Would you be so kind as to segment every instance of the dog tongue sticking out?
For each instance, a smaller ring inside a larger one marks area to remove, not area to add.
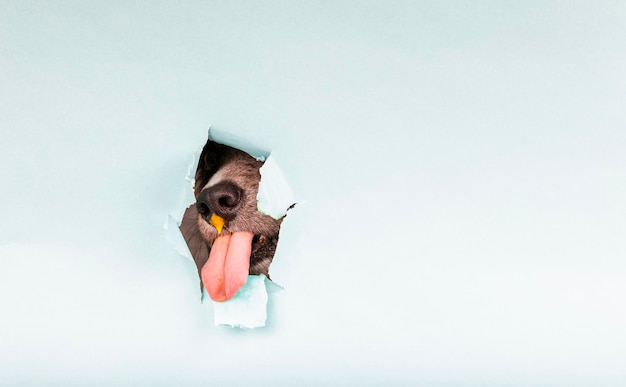
[[[246,282],[248,277],[250,262],[250,258],[254,234],[246,231],[240,231],[229,234],[223,234],[217,237],[211,249],[208,260],[201,270],[202,281],[210,296],[215,301],[221,302],[231,299]]]

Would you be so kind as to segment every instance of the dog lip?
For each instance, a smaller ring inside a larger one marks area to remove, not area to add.
[[[270,249],[275,248],[278,241],[278,237],[270,237],[260,234],[255,234],[252,241],[252,255],[254,256],[259,250]]]

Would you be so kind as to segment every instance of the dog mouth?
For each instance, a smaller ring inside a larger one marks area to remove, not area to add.
[[[209,258],[201,270],[201,279],[211,299],[218,302],[228,301],[233,298],[240,288],[245,285],[249,274],[255,274],[250,265],[268,259],[268,265],[274,255],[277,239],[268,237],[248,231],[229,231],[223,218],[213,214],[207,222],[215,227],[218,235],[210,249]]]
[[[209,295],[214,301],[223,302],[231,299],[244,284],[246,283],[250,265],[250,258],[254,234],[246,231],[237,231],[239,232],[221,234],[216,239],[212,245],[208,260],[201,271],[202,280]]]

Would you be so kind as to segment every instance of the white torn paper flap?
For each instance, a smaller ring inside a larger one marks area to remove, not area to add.
[[[270,154],[270,152],[263,148],[255,145],[243,138],[231,134],[231,133],[211,127],[209,130],[208,138],[211,140],[220,144],[226,145],[243,151],[255,158],[262,161],[266,159]]]
[[[250,275],[245,285],[241,287],[235,296],[230,300],[223,302],[217,302],[213,301],[215,325],[227,325],[232,327],[245,328],[255,328],[264,326],[267,318],[267,310],[268,294],[283,288],[268,279],[263,275]],[[204,289],[203,300],[210,300]]]
[[[266,160],[260,170],[261,176],[257,198],[258,203],[257,206],[259,211],[272,217],[278,219],[286,215],[287,211],[295,202],[292,192],[274,156],[270,155]]]

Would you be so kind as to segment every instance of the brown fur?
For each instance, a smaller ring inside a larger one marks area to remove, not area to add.
[[[282,219],[275,219],[258,211],[256,198],[261,177],[259,170],[263,163],[244,152],[209,140],[201,153],[195,177],[194,192],[196,199],[201,196],[203,191],[223,182],[231,183],[241,189],[240,202],[237,207],[235,216],[226,222],[223,232],[248,231],[255,234],[250,263],[250,274],[264,274],[269,277],[269,267],[275,251]],[[189,207],[184,214],[180,229],[187,243],[196,264],[199,273],[208,259],[211,247],[217,236],[217,231],[208,221],[206,214],[202,215],[194,204]]]

